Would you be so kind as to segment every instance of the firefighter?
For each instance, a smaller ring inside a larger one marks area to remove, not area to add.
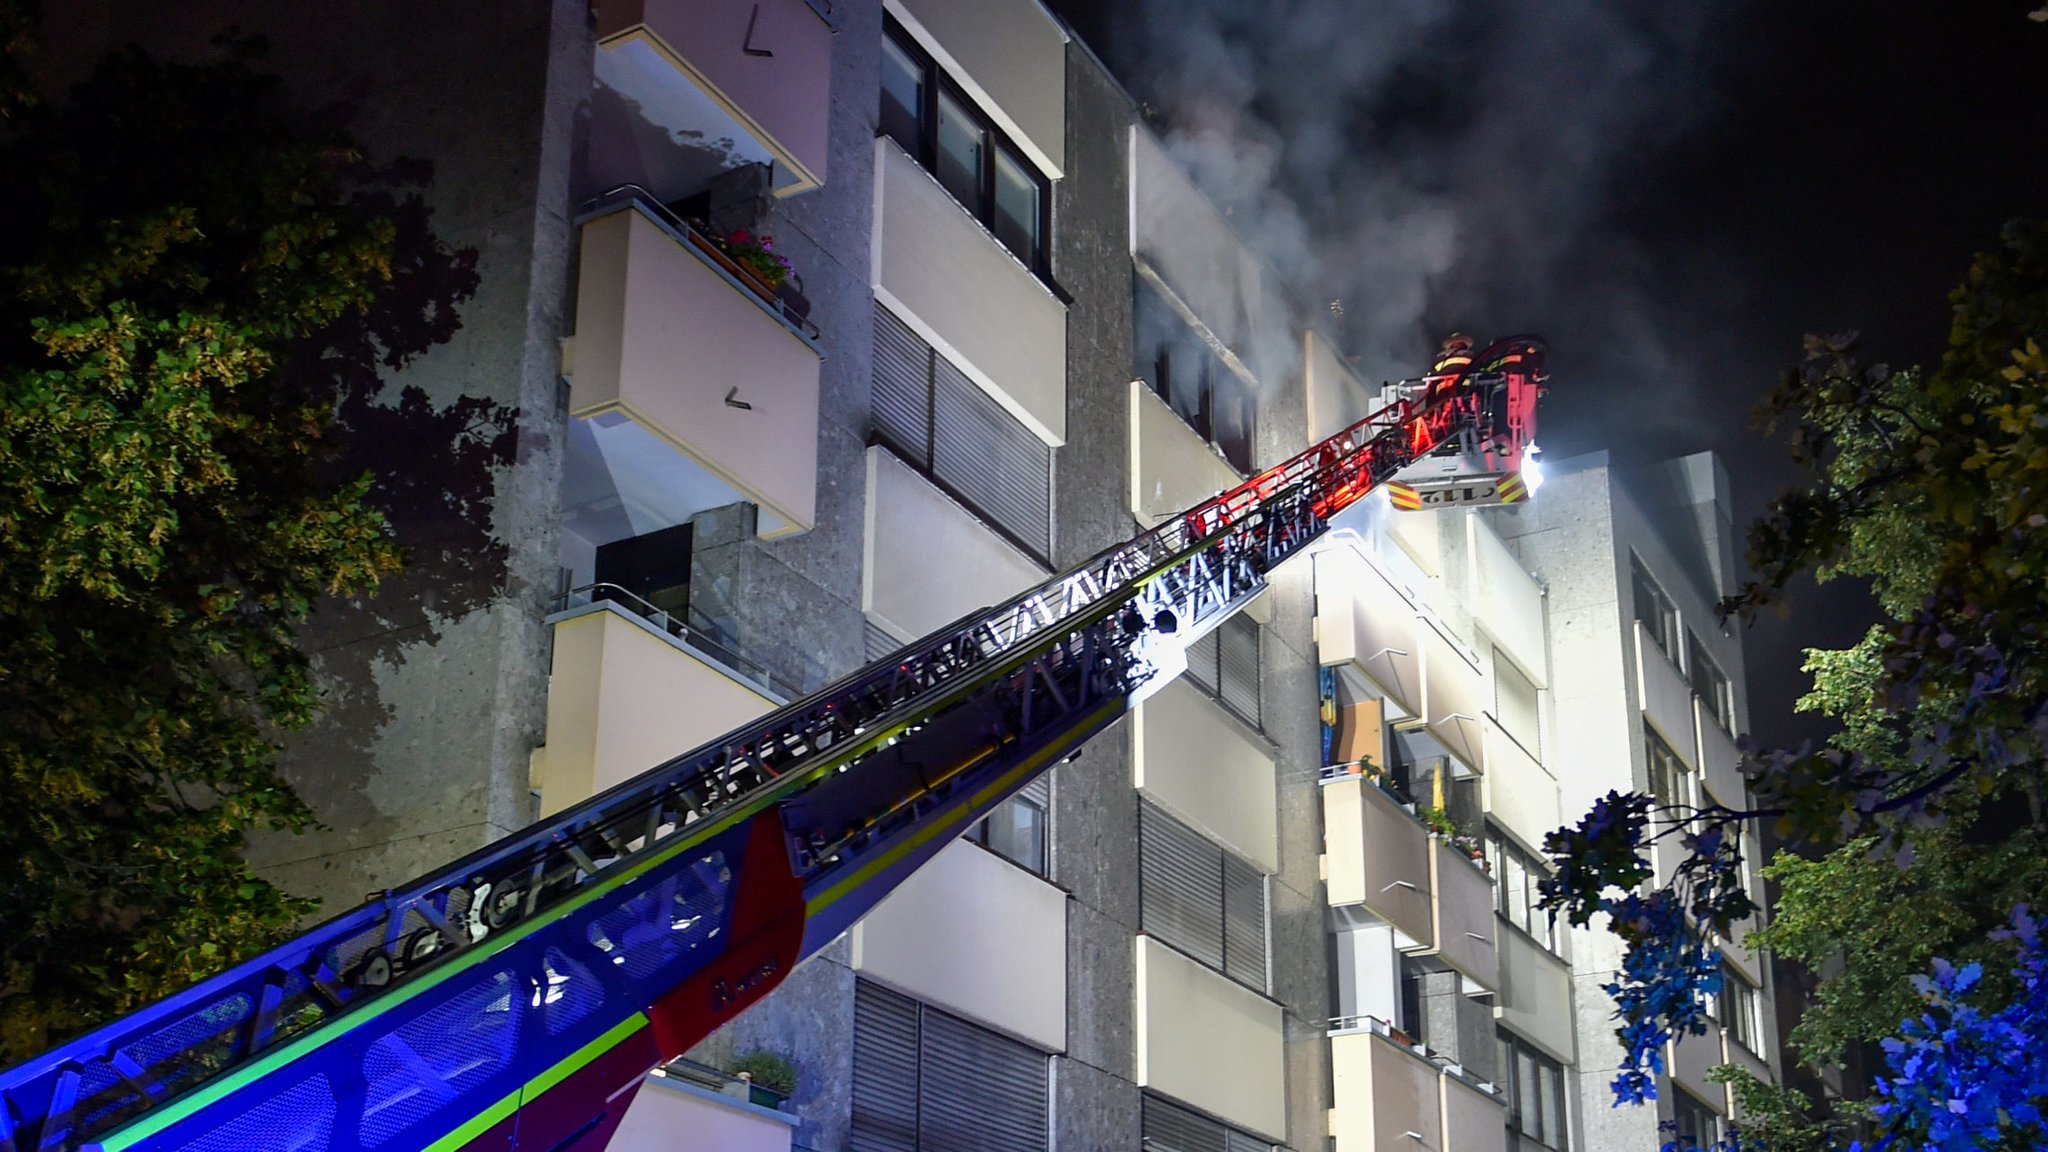
[[[1456,332],[1443,340],[1440,351],[1430,370],[1430,375],[1436,377],[1455,376],[1472,366],[1476,342],[1471,336],[1461,332]],[[1450,381],[1437,381],[1441,385]]]

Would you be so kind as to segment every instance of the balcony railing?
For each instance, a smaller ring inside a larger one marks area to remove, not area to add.
[[[669,637],[771,695],[790,701],[805,694],[785,682],[759,663],[738,653],[732,639],[701,613],[692,611],[683,620],[619,585],[601,582],[575,588],[553,599],[550,616],[599,603],[608,603],[645,621]]]
[[[640,184],[620,184],[581,204],[578,210],[579,219],[593,218],[623,204],[634,204],[677,241],[694,252],[737,290],[754,299],[761,307],[810,344],[818,346],[822,333],[807,317],[808,305],[802,302],[800,289],[785,294],[761,281],[727,255],[712,236],[675,213]]]
[[[655,1074],[669,1079],[692,1084],[759,1107],[780,1110],[788,1098],[785,1094],[757,1083],[744,1076],[735,1076],[719,1069],[684,1058],[677,1058],[654,1070]]]
[[[1331,1037],[1366,1032],[1386,1039],[1433,1066],[1444,1074],[1490,1097],[1500,1099],[1504,1092],[1494,1083],[1475,1076],[1457,1062],[1432,1050],[1381,1018],[1367,1014],[1331,1017],[1326,1031]]]

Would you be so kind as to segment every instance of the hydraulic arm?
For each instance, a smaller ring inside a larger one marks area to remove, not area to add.
[[[1528,446],[1545,358],[1541,340],[1519,336],[1496,344],[1468,373],[1394,388],[1391,404],[1308,450],[1003,604],[971,614],[828,687],[191,988],[0,1074],[0,1152],[58,1149],[346,1150],[365,1149],[601,1149],[645,1072],[682,1052],[768,992],[804,957],[826,945],[972,822],[1179,673],[1185,647],[1260,592],[1269,571],[1316,540],[1332,518],[1376,487],[1406,476],[1427,485],[1465,474],[1502,488]]]

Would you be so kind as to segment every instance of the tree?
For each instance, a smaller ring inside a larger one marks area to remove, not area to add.
[[[347,462],[342,413],[372,409],[380,370],[401,367],[455,331],[456,305],[474,291],[474,254],[450,252],[429,231],[421,164],[370,164],[347,136],[337,110],[305,111],[254,65],[259,44],[221,41],[219,59],[197,64],[160,63],[134,48],[106,59],[64,101],[9,101],[10,134],[0,144],[0,279],[0,662],[0,871],[0,1064],[177,988],[278,941],[313,907],[256,877],[240,855],[250,830],[307,827],[313,816],[275,771],[281,737],[314,717],[320,697],[295,631],[323,597],[371,594],[402,558],[369,476]],[[460,427],[477,415],[473,405],[448,415]],[[16,28],[8,5],[0,34]]]
[[[2040,968],[2022,901],[2038,898],[2048,875],[2043,753],[2048,753],[2048,654],[2041,607],[2048,599],[2048,225],[2014,223],[1999,248],[1978,257],[1950,299],[1954,311],[1947,351],[1931,372],[1859,365],[1852,338],[1808,339],[1806,362],[1785,378],[1766,406],[1767,426],[1785,432],[1811,483],[1779,499],[1749,534],[1753,582],[1723,610],[1752,614],[1800,573],[1868,581],[1888,620],[1850,650],[1808,654],[1816,688],[1801,705],[1839,720],[1842,732],[1820,751],[1758,753],[1751,769],[1757,810],[1654,808],[1646,798],[1614,795],[1548,845],[1560,872],[1547,903],[1580,925],[1605,912],[1628,943],[1628,962],[1615,988],[1629,1058],[1616,1085],[1619,1100],[1641,1100],[1669,1035],[1701,1026],[1698,997],[1713,986],[1713,944],[1745,910],[1731,831],[1743,819],[1769,818],[1788,847],[1766,870],[1784,886],[1774,922],[1756,942],[1812,966],[1837,961],[1791,1039],[1809,1064],[1831,1063],[1847,1045],[1889,1038],[1875,1115],[1880,1129],[1914,1147],[2037,1147],[2048,1081],[1981,1062],[1965,1067],[1930,1057],[1931,1045],[2025,1036],[2036,1053],[2048,1044],[2048,1016],[2032,1008]],[[1671,887],[1642,896],[1641,848],[1664,836],[1684,838],[1690,857]],[[1938,1115],[1972,1075],[1998,1107],[1965,1106],[1965,1131]]]

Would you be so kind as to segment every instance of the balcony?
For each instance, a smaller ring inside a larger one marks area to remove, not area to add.
[[[1490,991],[1499,987],[1498,934],[1492,880],[1488,873],[1465,852],[1441,840],[1432,841],[1430,855],[1434,954],[1473,982]]]
[[[1323,784],[1327,899],[1333,907],[1360,904],[1394,928],[1401,951],[1419,955],[1434,955],[1485,990],[1499,988],[1500,972],[1492,880],[1482,864],[1452,844],[1436,837],[1384,788],[1352,766],[1327,770]]]
[[[532,755],[532,780],[541,797],[540,817],[553,814],[766,713],[781,702],[773,681],[712,641],[621,590],[602,586],[573,593],[549,619],[554,631],[545,741]]]
[[[1563,960],[1542,948],[1531,939],[1496,916],[1496,937],[1500,946],[1500,982],[1497,1005],[1503,1023],[1544,1050],[1569,1062],[1574,1051],[1574,1029],[1571,970]]]
[[[728,1152],[789,1152],[799,1117],[773,1106],[774,1095],[689,1061],[679,1061],[651,1073],[639,1086],[619,1126],[606,1146],[614,1152],[664,1152],[678,1147],[713,1148]],[[688,1133],[687,1144],[678,1145],[679,1133]]]
[[[1545,638],[1545,593],[1488,522],[1476,516],[1467,519],[1468,561],[1475,617],[1493,639],[1497,649],[1504,650],[1520,666],[1540,682],[1548,680]]]
[[[1748,801],[1746,782],[1742,772],[1743,756],[1736,743],[1723,728],[1704,703],[1695,698],[1694,704],[1700,747],[1700,757],[1703,781],[1713,800],[1733,808],[1745,808]]]
[[[1669,1063],[1672,1078],[1694,1096],[1710,1105],[1718,1113],[1724,1116],[1728,1114],[1728,1095],[1726,1087],[1709,1081],[1706,1074],[1713,1068],[1728,1062],[1725,1054],[1722,1030],[1718,1025],[1710,1023],[1705,1034],[1683,1034],[1672,1042],[1672,1052]]]
[[[1349,549],[1333,549],[1315,553],[1316,635],[1320,659],[1325,666],[1352,663],[1410,715],[1422,707],[1423,673],[1416,612],[1406,597],[1364,557]]]
[[[1506,1145],[1505,1106],[1498,1088],[1404,1036],[1379,1019],[1369,1016],[1334,1019],[1329,1033],[1335,1106],[1330,1112],[1330,1132],[1336,1152],[1504,1152]]]
[[[1431,733],[1466,766],[1478,771],[1483,768],[1482,738],[1483,718],[1491,701],[1485,676],[1458,643],[1432,621],[1423,620],[1414,628],[1423,650],[1424,718]]]
[[[1488,815],[1508,828],[1527,844],[1542,844],[1546,835],[1563,824],[1558,783],[1554,776],[1490,716],[1484,726],[1486,808]]]
[[[1404,949],[1429,948],[1435,941],[1434,885],[1429,832],[1385,791],[1362,776],[1346,775],[1325,780],[1323,787],[1328,900],[1332,906],[1362,904],[1405,936]]]
[[[817,338],[737,272],[700,237],[637,194],[604,201],[583,224],[575,336],[565,356],[571,412],[563,496],[567,526],[597,546],[685,523],[700,512],[742,501],[759,507],[759,535],[769,538],[807,530],[814,524],[820,352]]]
[[[785,196],[818,187],[826,180],[833,30],[811,0],[595,0],[597,47],[590,115],[587,172],[593,189],[631,181],[655,189],[664,201],[702,192],[718,173],[749,165],[768,165],[775,194]]]

